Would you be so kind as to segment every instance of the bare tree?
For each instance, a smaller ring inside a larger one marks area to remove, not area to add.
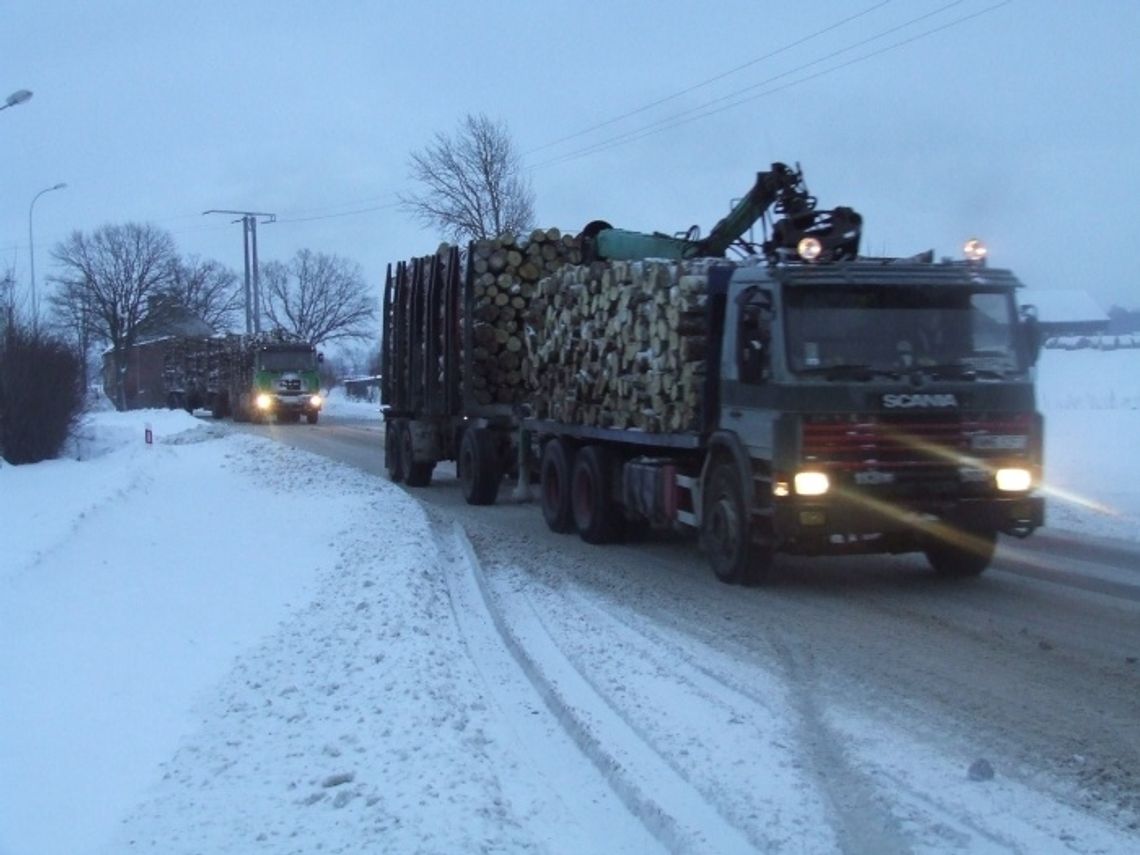
[[[77,231],[54,248],[51,255],[64,271],[57,278],[60,288],[52,301],[70,322],[80,322],[86,331],[110,345],[116,378],[125,377],[129,349],[137,342],[141,328],[168,304],[164,297],[173,285],[178,262],[173,240],[168,233],[151,225],[130,224],[102,226],[89,235]],[[117,386],[117,406],[125,407],[122,385],[120,381]]]
[[[0,272],[0,335],[9,327],[15,323],[16,307],[16,286],[14,272],[11,267],[6,271]]]
[[[374,334],[372,323],[376,315],[375,297],[368,289],[359,265],[340,257],[303,249],[299,251],[288,264],[269,262],[260,269],[264,312],[273,325],[294,333],[315,345],[336,339],[367,338]]]
[[[422,150],[411,155],[411,177],[422,186],[420,192],[399,197],[403,206],[429,227],[438,227],[456,241],[496,237],[507,232],[520,234],[530,230],[534,219],[534,193],[529,181],[522,173],[521,160],[504,123],[491,121],[487,116],[468,114],[453,137],[441,132]]]
[[[213,328],[220,331],[232,329],[243,304],[238,276],[234,271],[213,260],[202,260],[196,256],[188,256],[176,265],[172,283],[165,296],[174,304],[188,310]]]

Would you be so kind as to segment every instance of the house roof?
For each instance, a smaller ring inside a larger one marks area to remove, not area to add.
[[[187,309],[180,307],[170,307],[163,312],[158,322],[154,323],[143,322],[139,326],[139,335],[140,341],[146,341],[174,336],[197,337],[207,337],[215,335],[215,330],[197,314]]]

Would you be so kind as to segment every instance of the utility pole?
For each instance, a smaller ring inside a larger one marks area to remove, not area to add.
[[[272,223],[276,221],[276,215],[271,213],[230,210],[210,209],[202,214],[219,214],[240,215],[243,226],[244,277],[244,293],[246,328],[246,334],[261,332],[261,301],[259,279],[256,229],[258,217],[264,217],[263,223]]]

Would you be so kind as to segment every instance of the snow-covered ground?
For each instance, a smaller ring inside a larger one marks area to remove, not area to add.
[[[697,851],[733,851],[784,839],[797,851],[831,851],[836,844],[817,799],[801,781],[777,726],[756,749],[770,752],[773,787],[762,795],[776,820],[750,838],[686,798],[686,783],[652,766],[661,759],[591,754],[589,736],[532,717],[525,686],[510,694],[517,669],[498,652],[478,649],[489,624],[471,625],[484,583],[462,533],[441,527],[403,489],[335,463],[176,412],[100,413],[87,416],[70,458],[26,467],[0,466],[0,515],[7,533],[0,570],[0,853],[7,855],[101,852],[646,851],[663,845]],[[1049,526],[1107,537],[1138,539],[1140,530],[1140,351],[1045,351],[1040,369],[1040,404],[1046,415]],[[1025,793],[1006,783],[997,789],[956,793],[983,817],[1011,809],[1037,817],[1012,842],[1026,851],[1044,851],[1075,819],[1055,804],[1034,813]],[[1084,830],[1082,851],[1126,851],[1128,839],[1100,826]],[[642,767],[667,783],[653,801],[624,778],[622,771]],[[551,695],[573,691],[572,674],[531,674]],[[334,399],[330,411],[378,418],[376,406]],[[856,745],[872,737],[857,716],[835,723]],[[678,752],[713,755],[727,746],[675,743]],[[761,692],[778,714],[782,689],[774,684]],[[576,712],[604,731],[606,710]],[[630,680],[652,685],[656,675],[630,667]],[[611,768],[607,786],[599,786],[598,768]],[[922,758],[923,770],[937,769],[938,758]],[[733,814],[732,795],[716,811]]]

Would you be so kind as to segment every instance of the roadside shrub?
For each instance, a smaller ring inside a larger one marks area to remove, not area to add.
[[[10,464],[34,463],[58,456],[82,407],[82,394],[79,388],[81,373],[80,358],[74,350],[58,339],[14,324],[8,328],[0,344],[0,452]]]

